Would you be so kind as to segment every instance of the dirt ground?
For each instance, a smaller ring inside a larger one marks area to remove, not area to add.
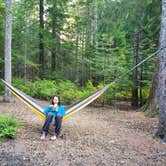
[[[153,138],[156,131],[158,122],[157,118],[146,118],[143,113],[126,110],[121,111],[110,107],[87,107],[74,115],[73,117],[63,123],[61,134],[61,136],[58,140],[54,141],[49,140],[51,133],[44,142],[40,140],[40,135],[43,121],[41,120],[22,103],[15,98],[11,103],[3,103],[0,97],[0,114],[10,114],[17,118],[22,122],[22,126],[18,131],[16,137],[13,139],[6,140],[0,143],[0,166],[29,166],[36,165],[43,166],[47,165],[54,166],[125,166],[166,166],[166,144],[158,140]]]

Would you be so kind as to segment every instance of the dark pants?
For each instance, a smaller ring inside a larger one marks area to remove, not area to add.
[[[45,123],[44,124],[42,130],[43,131],[46,133],[47,136],[48,132],[48,131],[53,119],[53,115],[50,111],[46,117]],[[55,126],[56,124],[55,129],[55,133],[56,137],[58,137],[60,133],[61,126],[62,122],[62,116],[58,113],[55,118]]]

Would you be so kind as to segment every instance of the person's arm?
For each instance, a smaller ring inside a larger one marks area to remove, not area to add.
[[[51,106],[49,106],[45,108],[43,113],[46,115],[47,115],[51,108]]]
[[[63,106],[64,115],[62,116],[66,115],[66,110]]]
[[[57,111],[63,116],[66,115],[66,111],[64,107],[62,106],[59,107],[61,108]]]

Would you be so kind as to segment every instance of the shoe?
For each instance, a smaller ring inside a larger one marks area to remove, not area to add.
[[[40,138],[41,140],[45,140],[46,136],[44,132],[43,132]]]
[[[55,135],[50,138],[52,140],[56,140],[57,138]]]

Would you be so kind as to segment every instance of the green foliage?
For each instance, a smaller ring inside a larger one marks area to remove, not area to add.
[[[57,86],[55,82],[56,81],[44,80],[40,80],[40,79],[34,82],[26,81],[26,85],[22,79],[16,79],[16,77],[13,81],[13,85],[20,90],[29,95],[36,98],[40,99],[44,99],[49,100],[53,95],[57,94]]]
[[[16,118],[15,120],[15,118],[8,115],[0,115],[0,138],[13,138],[15,135],[17,130],[20,126],[20,124]]]
[[[87,97],[88,96],[94,93],[97,89],[95,86],[94,87],[91,81],[88,81],[86,84],[85,88],[82,89],[82,93],[80,95],[82,94],[81,98]]]
[[[20,90],[24,92],[28,92],[25,90],[27,90],[26,86],[24,84],[24,80],[22,79],[17,78],[13,78],[12,82],[13,86]]]
[[[150,92],[150,87],[146,86],[144,88],[143,86],[142,93],[144,100],[148,100]],[[139,96],[140,98],[140,93]],[[140,89],[139,88],[139,90],[140,90]]]
[[[42,80],[38,79],[36,82],[27,81],[25,85],[23,80],[14,78],[16,79],[13,80],[13,85],[17,88],[29,95],[35,98],[49,100],[52,96],[56,95],[60,95],[62,99],[62,104],[66,105],[70,104],[76,100],[82,99],[87,97],[95,92],[100,89],[104,87],[104,83],[101,83],[95,87],[90,80],[87,82],[85,87],[79,87],[74,83],[68,80],[64,81],[62,80],[58,80],[58,82],[53,81],[49,80]],[[130,87],[132,86],[131,81],[125,79],[121,82],[117,83],[112,83],[111,87],[101,96],[97,99],[97,102],[100,103],[104,102],[109,104],[113,100],[117,99],[118,100],[127,100],[131,98],[131,92]],[[149,96],[149,92],[150,88],[146,86],[142,88],[143,97],[145,101],[147,100]],[[126,80],[126,83],[123,83],[124,80]],[[126,85],[130,85],[131,86],[126,86]]]
[[[54,81],[44,80],[37,80],[39,81],[35,81],[32,88],[33,88],[31,92],[31,95],[38,98],[43,99],[48,99],[46,100],[51,99],[49,98],[57,93],[57,87],[55,82]]]
[[[49,100],[50,98],[51,97],[55,95],[60,95],[63,101],[63,104],[69,104],[76,100],[84,98],[90,95],[102,86],[97,87],[97,88],[93,86],[92,82],[90,81],[87,82],[86,86],[81,88],[79,87],[74,83],[68,80],[65,81],[61,80],[57,83],[55,81],[47,80],[40,80],[40,79],[34,82],[27,81],[25,85],[24,82],[24,81],[20,79],[16,79],[16,77],[13,81],[13,85],[20,90],[29,95],[36,98]]]
[[[6,9],[6,8],[5,4],[3,0],[0,0],[0,19],[2,15],[4,17]]]
[[[1,80],[0,82],[0,94],[1,96],[4,92],[4,89],[5,87],[3,82]]]
[[[63,100],[64,104],[68,104],[75,100],[76,98],[77,100],[77,95],[78,91],[77,86],[75,84],[68,80],[69,81],[62,81],[58,83],[58,93],[61,97]]]
[[[94,92],[98,88],[93,86],[92,82],[97,85],[104,81],[110,83],[131,69],[133,62],[133,51],[134,53],[133,43],[135,36],[135,31],[139,30],[140,34],[139,45],[139,62],[158,49],[158,43],[161,18],[161,1],[155,0],[132,0],[102,1],[98,0],[92,1],[81,1],[51,0],[45,1],[44,5],[47,6],[44,10],[44,14],[47,19],[44,19],[44,29],[41,30],[37,12],[39,4],[38,1],[27,0],[29,1],[13,1],[13,14],[12,57],[13,66],[12,71],[14,77],[24,77],[33,81],[25,81],[18,79],[14,79],[13,84],[19,89],[36,98],[46,99],[55,94],[60,94],[66,104],[78,99],[83,98]],[[126,77],[121,79],[121,82],[115,83],[111,87],[99,100],[109,102],[115,98],[130,99],[132,86],[132,71]],[[148,62],[144,63],[142,70],[142,79],[143,97],[147,98],[151,84],[151,80],[156,58],[151,58]],[[4,31],[4,25],[5,1],[0,0],[0,59],[1,77],[3,77],[4,59],[3,55]],[[39,55],[40,51],[39,46],[40,41],[39,36],[39,32],[43,35],[42,41],[44,45],[44,57],[43,76],[39,75],[40,60]],[[0,92],[2,95],[3,86],[0,82]],[[140,66],[138,72],[138,78],[140,78]],[[36,77],[41,79],[36,81]]]

